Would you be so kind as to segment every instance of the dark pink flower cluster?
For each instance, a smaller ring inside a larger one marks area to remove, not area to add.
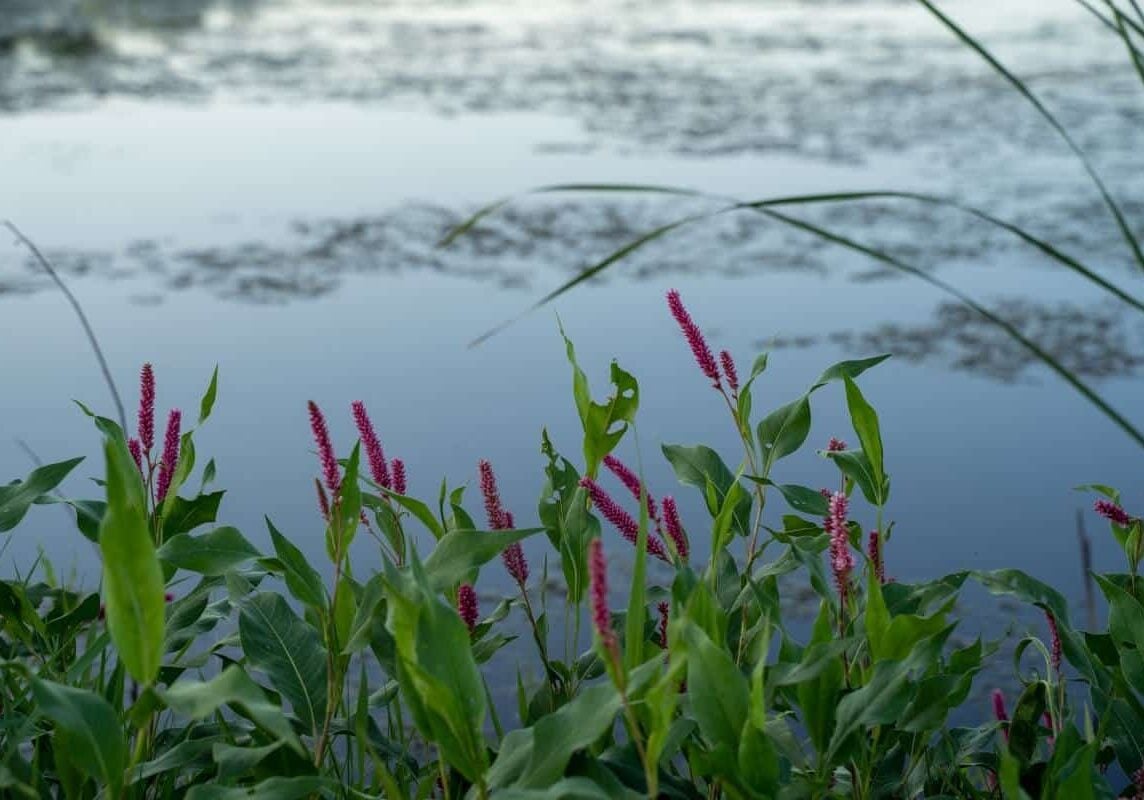
[[[729,387],[733,395],[737,395],[739,388],[739,380],[737,370],[733,358],[727,349],[720,352],[720,362]]]
[[[608,493],[595,481],[585,475],[580,481],[580,486],[586,489],[594,506],[621,534],[628,541],[633,544],[638,543],[639,523],[614,501]],[[662,540],[649,532],[646,549],[649,554],[666,562],[670,560]]]
[[[667,535],[672,542],[681,559],[687,562],[689,555],[689,543],[681,521],[676,503],[672,496],[665,496],[662,503],[663,507],[664,521]]]
[[[711,380],[715,388],[721,388],[720,373],[714,357],[701,331],[683,305],[679,292],[673,289],[667,293],[667,300],[670,311],[688,342],[690,348],[703,374]]]
[[[1050,635],[1051,646],[1050,648],[1052,668],[1059,673],[1062,661],[1062,644],[1057,621],[1054,614],[1050,611],[1046,611],[1046,617]]]
[[[846,450],[847,446],[846,442],[835,437],[831,437],[826,448],[828,452],[838,452]]]
[[[153,369],[151,363],[145,363],[141,369],[140,380],[140,403],[138,417],[138,436],[144,453],[150,454],[154,444],[155,399],[156,395]]]
[[[829,507],[830,513],[824,522],[824,529],[831,536],[830,551],[830,562],[843,606],[845,605],[849,587],[849,577],[854,565],[854,560],[850,549],[847,523],[848,499],[844,493],[836,492],[830,496]]]
[[[656,501],[635,473],[616,457],[608,454],[604,459],[603,463],[624,485],[637,501],[646,496],[649,518],[658,525],[660,521]]]
[[[1009,718],[1006,711],[1004,697],[1000,689],[995,689],[992,693],[992,703],[994,716],[998,722],[1003,723],[1008,722]],[[1004,727],[1003,730],[1006,741],[1008,741],[1009,735],[1008,727]]]
[[[618,655],[618,641],[612,628],[608,600],[608,593],[606,563],[601,539],[597,537],[592,540],[589,546],[590,597],[593,625],[606,651],[615,659]]]
[[[479,616],[478,598],[474,589],[470,584],[463,584],[458,588],[457,605],[459,615],[469,629],[470,634],[475,630]]]
[[[399,458],[394,458],[391,464],[392,471],[393,491],[398,494],[403,496],[407,494],[407,485],[406,468],[403,460]]]
[[[315,402],[309,401],[308,407],[311,429],[317,448],[324,482],[326,487],[335,498],[340,489],[341,479],[339,468],[326,421],[322,412]]]
[[[159,468],[156,498],[158,502],[162,502],[167,496],[179,459],[180,443],[181,411],[173,408],[169,413],[162,457]]]
[[[329,498],[324,487],[319,479],[315,478],[315,484],[320,512],[323,518],[328,521],[330,517],[330,505]]]
[[[480,485],[489,526],[493,530],[511,530],[516,526],[511,512],[504,509],[491,463],[486,460],[481,460],[478,465],[480,480]],[[502,560],[508,573],[523,590],[529,578],[529,568],[521,544],[515,541],[502,551]]]
[[[351,405],[352,412],[357,429],[364,448],[372,477],[375,483],[387,489],[393,489],[392,485],[389,467],[386,461],[383,449],[372,422],[362,401],[354,401]]]
[[[1132,523],[1133,518],[1119,505],[1108,500],[1100,499],[1095,502],[1094,507],[1095,511],[1101,516],[1122,527],[1126,527]]]
[[[886,584],[883,555],[879,546],[879,533],[876,529],[869,532],[868,543],[868,555],[875,575],[881,584]]]
[[[665,601],[661,601],[657,606],[657,610],[659,614],[658,635],[660,648],[667,650],[668,645],[668,635],[667,630],[669,621],[670,607],[669,603]]]
[[[142,450],[140,441],[135,438],[128,439],[128,449],[140,473],[144,473]]]

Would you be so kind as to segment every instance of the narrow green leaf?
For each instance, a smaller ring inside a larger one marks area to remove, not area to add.
[[[37,709],[55,725],[54,745],[57,749],[68,753],[71,760],[88,775],[106,785],[110,796],[119,797],[123,783],[127,757],[127,748],[119,718],[112,706],[102,697],[95,693],[47,681],[33,676],[30,682]]]
[[[99,537],[103,563],[103,590],[108,630],[129,673],[142,684],[149,685],[158,676],[165,635],[165,589],[161,566],[150,536],[144,488],[134,462],[121,436],[105,439],[107,508],[101,524]]]
[[[14,528],[23,518],[32,504],[56,488],[84,458],[76,458],[67,461],[44,465],[32,471],[24,480],[0,487],[0,532],[6,532]]]
[[[181,535],[166,542],[158,551],[158,558],[178,568],[206,575],[222,575],[242,563],[260,557],[258,550],[234,527],[221,527],[199,536]]]

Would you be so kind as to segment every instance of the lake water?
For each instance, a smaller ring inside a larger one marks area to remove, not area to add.
[[[677,493],[693,532],[704,524],[699,495],[676,486],[658,443],[710,443],[734,465],[738,449],[723,407],[696,370],[662,300],[676,286],[716,347],[731,349],[745,371],[758,349],[772,347],[771,365],[755,393],[758,410],[790,401],[830,362],[889,350],[899,355],[861,379],[882,420],[896,525],[888,572],[907,581],[965,568],[1019,566],[1078,595],[1081,583],[1074,515],[1091,500],[1070,490],[1092,480],[1117,485],[1141,508],[1140,449],[1068,386],[928,285],[745,212],[679,231],[473,350],[466,343],[630,239],[703,203],[597,194],[538,197],[514,203],[447,250],[435,246],[442,233],[482,203],[535,186],[568,180],[676,184],[744,198],[875,188],[950,193],[1029,227],[1141,296],[1144,284],[1085,174],[1036,113],[914,3],[877,1],[537,0],[151,2],[94,4],[0,0],[0,209],[50,254],[89,313],[132,413],[138,365],[156,363],[160,406],[193,409],[215,363],[222,374],[217,412],[199,437],[198,454],[217,457],[224,519],[265,545],[264,513],[320,560],[323,550],[305,401],[325,408],[343,453],[353,440],[349,402],[366,400],[388,453],[406,459],[414,492],[434,498],[441,479],[475,485],[477,459],[490,458],[519,523],[531,523],[542,478],[541,427],[569,458],[579,454],[579,432],[555,316],[558,312],[600,396],[613,357],[641,380],[641,421],[620,452],[634,463],[637,443],[654,494]],[[794,212],[923,266],[1010,318],[1139,425],[1143,423],[1144,326],[1115,301],[1013,239],[953,211],[873,202]],[[944,5],[1040,91],[1091,154],[1140,231],[1144,231],[1144,98],[1115,41],[1069,0],[952,0]],[[19,439],[46,461],[98,453],[98,439],[72,398],[112,411],[96,365],[67,304],[9,237],[0,237],[0,477],[21,477],[31,466]],[[13,535],[3,569],[28,566],[39,548],[92,585],[93,556],[57,509],[37,509]],[[838,386],[815,394],[812,444],[852,437]],[[819,487],[835,478],[810,451],[780,463],[776,479]],[[1102,525],[1088,512],[1098,569],[1120,566]],[[96,496],[91,460],[65,486],[74,495]],[[481,577],[492,593],[503,578],[496,564]],[[363,548],[361,573],[377,566],[375,554]]]

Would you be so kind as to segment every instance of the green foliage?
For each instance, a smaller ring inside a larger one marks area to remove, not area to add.
[[[619,609],[599,607],[586,559],[589,542],[601,536],[613,555],[620,537],[602,527],[581,484],[635,422],[636,380],[614,368],[618,401],[595,405],[568,344],[585,441],[583,466],[561,457],[544,434],[545,467],[535,527],[476,531],[462,491],[441,484],[435,505],[384,489],[359,475],[360,447],[351,448],[327,516],[300,534],[324,545],[329,564],[318,564],[267,519],[271,549],[263,553],[235,528],[217,522],[222,491],[207,492],[213,460],[193,495],[193,431],[186,433],[171,495],[156,498],[150,459],[137,466],[116,423],[92,416],[104,439],[103,498],[78,500],[52,496],[76,461],[50,465],[6,489],[3,519],[18,521],[38,503],[64,502],[76,510],[77,533],[98,543],[105,566],[99,595],[26,579],[0,582],[0,791],[35,798],[572,798],[855,798],[944,797],[1111,798],[1110,774],[1135,774],[1144,759],[1144,587],[1138,579],[1140,519],[1110,523],[1110,534],[1124,549],[1129,573],[1094,576],[1110,608],[1105,630],[1077,630],[1062,594],[1021,571],[959,572],[916,583],[887,583],[863,549],[862,530],[890,530],[887,461],[879,416],[855,380],[886,357],[836,363],[797,400],[754,420],[750,401],[724,396],[743,454],[733,467],[709,446],[665,445],[663,456],[708,512],[711,553],[652,568],[645,548],[652,534],[666,535],[664,517],[641,501],[629,587]],[[1025,635],[1016,645],[1009,717],[989,720],[963,706],[1000,643],[954,643],[958,594],[969,580],[1051,615],[1060,644]],[[842,486],[850,502],[846,524],[823,520],[832,510],[819,491],[770,477],[809,437],[811,396],[834,383],[861,448],[826,452],[821,483]],[[545,567],[482,618],[461,620],[462,584],[493,588],[481,571],[509,548],[542,531],[561,565],[562,588]],[[527,624],[538,663],[517,667],[519,725],[507,724],[492,699],[511,682],[494,657]],[[819,610],[808,631],[790,620],[786,586],[808,585]],[[377,543],[376,559],[350,558],[350,544],[365,532]],[[976,718],[977,727],[951,727],[953,713]],[[785,503],[779,512],[765,503],[772,486]],[[548,598],[566,588],[563,617]],[[217,375],[203,402],[203,420],[213,404]],[[1085,487],[1119,503],[1114,488]],[[893,559],[884,535],[879,557]],[[1027,670],[1038,653],[1045,667]]]

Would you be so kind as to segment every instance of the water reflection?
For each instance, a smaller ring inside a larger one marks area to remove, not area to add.
[[[916,363],[934,362],[946,368],[975,374],[1005,383],[1021,380],[1031,368],[1041,365],[1039,360],[1001,329],[964,306],[954,303],[942,303],[934,310],[932,321],[921,323],[886,322],[866,331],[837,331],[825,337],[809,336],[780,337],[757,344],[761,347],[792,349],[815,347],[825,339],[854,353],[891,352],[898,358]],[[1043,303],[1023,298],[1007,298],[991,305],[990,310],[1014,326],[1073,374],[1086,379],[1139,376],[1144,365],[1144,328],[1138,320],[1104,304],[1083,305],[1066,302]]]

